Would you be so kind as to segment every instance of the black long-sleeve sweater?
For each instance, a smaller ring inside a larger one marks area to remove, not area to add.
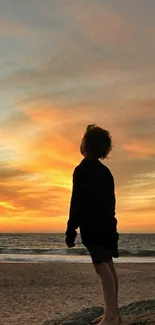
[[[77,233],[76,230],[79,226],[83,244],[86,246],[91,245],[102,245],[107,248],[116,248],[119,235],[117,232],[117,220],[115,217],[115,206],[116,202],[115,197],[115,193],[114,180],[110,170],[97,159],[91,160],[85,157],[75,169],[73,173],[73,187],[70,205],[69,218],[67,225],[66,238],[67,243],[74,243],[75,238]]]

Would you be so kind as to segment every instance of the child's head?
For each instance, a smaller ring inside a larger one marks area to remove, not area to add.
[[[99,158],[103,159],[106,158],[109,153],[112,149],[112,139],[110,133],[106,130],[94,124],[87,126],[85,133],[80,146],[80,151],[83,156],[85,156],[99,159]]]

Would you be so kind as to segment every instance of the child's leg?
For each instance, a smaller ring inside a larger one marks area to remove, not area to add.
[[[105,312],[104,317],[99,324],[102,325],[106,325],[119,324],[118,308],[116,298],[116,294],[115,281],[113,275],[109,266],[109,263],[97,263],[99,264],[94,264],[96,271],[100,277],[103,291],[105,307]]]
[[[109,266],[109,267],[113,276],[115,284],[115,291],[117,306],[118,310],[118,314],[120,318],[121,321],[121,317],[119,312],[118,303],[118,291],[119,287],[118,278],[114,264],[112,259],[108,262]],[[92,324],[96,324],[100,322],[104,316],[105,315],[102,315],[92,321]]]
[[[118,280],[118,276],[116,271],[115,266],[112,259],[108,262],[108,263],[112,274],[115,282],[115,298],[117,303],[117,307],[118,313],[119,314],[118,299],[119,284]]]

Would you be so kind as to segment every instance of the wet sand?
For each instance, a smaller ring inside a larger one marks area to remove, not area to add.
[[[98,277],[95,272],[92,264],[54,263],[48,263],[0,263],[0,325],[40,325],[49,320],[58,320],[82,309],[97,306],[102,306],[102,294]],[[155,264],[116,264],[116,268],[119,276],[120,286],[119,302],[120,306],[136,301],[155,298]]]

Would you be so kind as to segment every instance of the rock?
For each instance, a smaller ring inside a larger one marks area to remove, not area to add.
[[[155,299],[151,300],[148,300],[138,301],[125,306],[120,307],[120,311],[122,316],[122,325],[155,325]],[[103,312],[103,308],[101,307],[91,307],[93,308],[88,308],[81,311],[66,318],[56,322],[53,320],[47,321],[42,325],[90,325],[92,320],[96,318],[102,314]]]

